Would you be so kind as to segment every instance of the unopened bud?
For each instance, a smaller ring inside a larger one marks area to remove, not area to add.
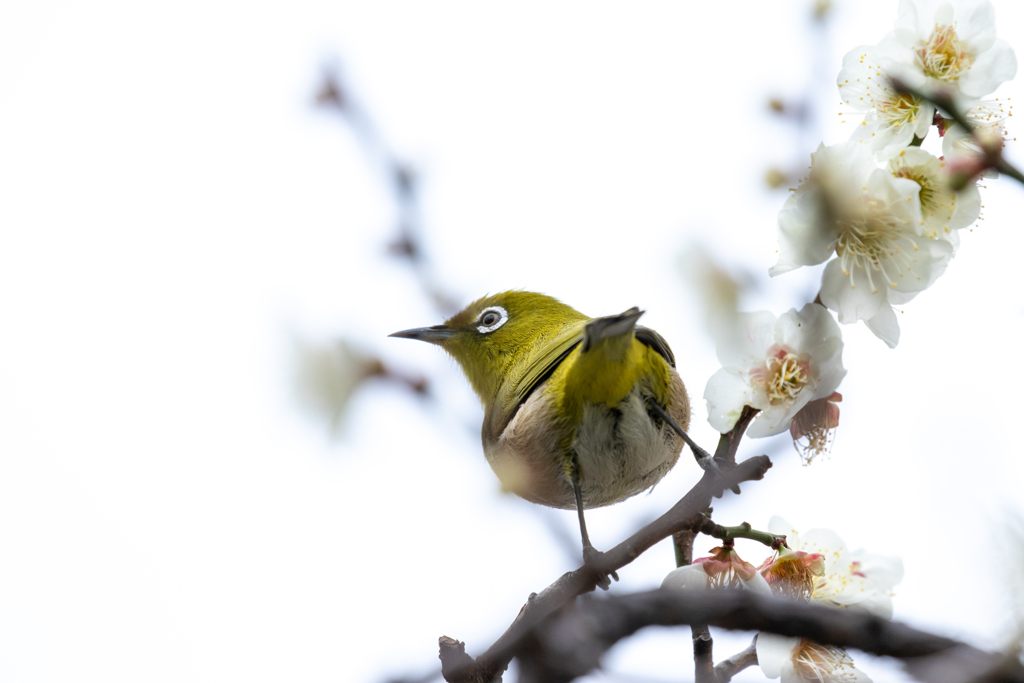
[[[788,176],[783,171],[776,167],[772,167],[767,170],[764,177],[766,184],[772,189],[776,189],[786,184],[788,180]]]

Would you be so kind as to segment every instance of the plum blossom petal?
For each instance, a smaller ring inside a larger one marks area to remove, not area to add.
[[[661,587],[682,590],[704,590],[710,588],[709,583],[709,577],[704,568],[701,564],[690,564],[672,570],[664,579]]]
[[[868,272],[862,267],[852,271],[844,269],[841,259],[834,259],[827,264],[823,273],[821,295],[823,304],[838,313],[839,323],[848,324],[861,320],[866,320],[874,317],[886,303],[884,298],[878,295],[878,291],[868,279]]]
[[[720,368],[709,380],[704,393],[708,414],[708,420],[712,427],[721,433],[727,433],[735,426],[741,415],[744,406],[767,402],[761,397],[755,395],[759,392],[763,392],[763,387],[753,387],[738,367]]]
[[[743,364],[749,357],[760,355],[774,340],[774,326],[777,320],[773,314],[767,311],[762,311],[751,313],[739,313],[738,334],[720,339],[716,347],[716,354],[720,363],[725,367]]]
[[[771,679],[779,678],[783,673],[784,668],[792,669],[792,654],[800,642],[800,638],[783,636],[763,632],[758,634],[756,645],[757,660],[758,664],[765,676]]]
[[[719,357],[725,366],[711,377],[704,392],[710,423],[723,434],[735,424],[744,407],[749,406],[761,411],[748,430],[748,435],[755,438],[777,434],[789,428],[792,418],[810,401],[832,395],[845,375],[841,358],[842,348],[841,331],[831,315],[819,304],[807,304],[799,312],[793,309],[777,319],[770,313],[762,312],[739,315],[743,332],[740,339],[724,339],[719,341]]]
[[[959,83],[960,91],[967,97],[982,97],[995,91],[1002,83],[1012,80],[1015,76],[1017,69],[1017,63],[1015,54],[1009,44],[1002,40],[997,40],[992,48],[979,55],[967,73],[961,76]]]
[[[865,320],[865,324],[872,333],[884,342],[891,349],[896,347],[898,343],[900,335],[900,330],[894,308],[890,305],[883,305],[874,316]]]

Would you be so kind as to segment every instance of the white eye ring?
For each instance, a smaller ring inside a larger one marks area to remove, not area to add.
[[[507,322],[508,318],[508,313],[503,307],[497,306],[492,306],[483,310],[478,318],[478,322],[482,321],[489,313],[494,313],[498,314],[499,318],[496,322],[488,326],[482,324],[477,327],[478,331],[483,334],[489,333],[495,331]]]

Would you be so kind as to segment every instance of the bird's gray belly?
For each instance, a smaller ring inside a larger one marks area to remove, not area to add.
[[[602,404],[587,404],[570,450],[579,466],[584,508],[600,507],[619,502],[650,488],[663,478],[676,462],[682,447],[682,440],[666,425],[657,426],[647,411],[640,391],[635,390],[614,409]],[[489,462],[505,488],[532,502],[563,509],[575,509],[575,500],[567,469],[570,453],[558,445],[564,433],[558,427],[550,397],[541,389],[529,397],[497,441],[483,446]],[[688,426],[689,408],[681,380],[673,373],[673,394],[681,394],[682,399],[669,410],[684,429]]]

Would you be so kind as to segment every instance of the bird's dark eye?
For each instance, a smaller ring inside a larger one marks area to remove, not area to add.
[[[478,325],[477,329],[480,333],[485,334],[492,332],[501,327],[508,319],[508,313],[502,306],[492,306],[482,311],[478,320]]]

